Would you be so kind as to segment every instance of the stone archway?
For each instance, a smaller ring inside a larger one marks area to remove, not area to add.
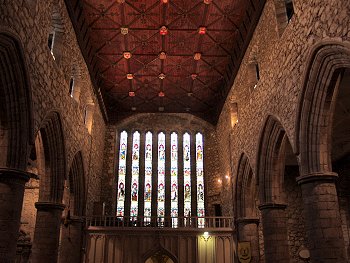
[[[259,217],[257,212],[256,201],[257,196],[256,185],[256,179],[253,173],[248,157],[243,153],[238,166],[236,187],[235,210],[235,219],[237,227],[237,236],[238,242],[250,242],[251,246],[251,250],[252,262],[259,262],[259,235],[258,231]]]
[[[302,214],[302,210],[298,209],[301,205],[301,193],[300,189],[296,183],[296,178],[299,174],[299,167],[296,157],[293,152],[287,133],[278,119],[272,116],[268,116],[262,133],[258,155],[257,172],[259,187],[259,198],[264,241],[265,260],[268,262],[289,262],[293,257],[293,261],[299,262],[297,252],[305,242],[305,237],[302,216],[290,218],[292,214]],[[291,196],[295,196],[294,200]]]
[[[14,261],[16,250],[16,246],[19,230],[21,210],[23,199],[25,182],[29,181],[29,176],[26,172],[27,159],[29,155],[30,146],[33,142],[33,133],[31,101],[31,92],[21,45],[19,40],[11,34],[0,32],[0,138],[0,193],[1,197],[0,208],[0,258],[8,260],[10,262]]]
[[[350,47],[343,43],[323,43],[313,49],[306,69],[303,88],[300,99],[299,115],[297,121],[297,130],[296,138],[300,161],[301,176],[297,179],[302,188],[306,228],[309,240],[311,259],[316,262],[346,262],[345,247],[339,209],[339,205],[335,183],[338,176],[332,169],[332,149],[334,142],[332,135],[335,110],[337,105],[339,89],[344,69],[350,68]]]

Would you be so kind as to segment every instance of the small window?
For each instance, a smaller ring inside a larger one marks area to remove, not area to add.
[[[50,50],[51,51],[53,47],[54,37],[54,32],[53,32],[49,34],[48,41],[48,46]]]
[[[290,21],[294,13],[293,1],[291,0],[285,0],[286,11],[288,22]]]
[[[258,63],[256,63],[255,66],[256,76],[256,80],[259,81],[260,79],[260,71]]]
[[[93,121],[94,108],[94,104],[92,103],[90,103],[86,105],[84,113],[84,124],[90,134],[91,134]]]
[[[74,78],[72,78],[70,79],[69,88],[69,93],[72,98],[73,98],[74,92],[74,86],[75,82],[74,84]]]

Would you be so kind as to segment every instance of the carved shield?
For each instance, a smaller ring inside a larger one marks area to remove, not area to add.
[[[250,242],[238,242],[238,258],[240,263],[250,263],[252,258],[251,255],[251,246]]]

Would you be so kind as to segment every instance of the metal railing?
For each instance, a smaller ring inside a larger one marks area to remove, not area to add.
[[[228,228],[233,229],[234,227],[233,217],[146,217],[115,216],[95,216],[93,217],[86,217],[86,227],[105,227],[128,228],[132,227],[135,228],[173,228],[171,229],[182,228],[194,229],[213,228],[217,229],[224,228]]]

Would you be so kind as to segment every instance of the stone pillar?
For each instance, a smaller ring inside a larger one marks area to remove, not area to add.
[[[259,219],[255,218],[238,218],[236,220],[238,240],[239,242],[246,241],[250,242],[251,243],[251,247],[252,263],[258,263],[259,261],[259,236],[258,229]]]
[[[151,208],[151,214],[155,225],[157,214],[157,208],[158,188],[158,165],[157,167],[158,161],[158,135],[156,131],[154,131],[152,135],[152,196],[151,201],[152,199]]]
[[[32,258],[31,263],[37,263],[46,262],[55,263],[57,262],[58,254],[59,238],[62,212],[65,206],[63,204],[47,202],[37,202],[35,205],[37,209],[36,225],[35,228],[33,245]]]
[[[0,256],[1,262],[14,262],[16,254],[16,246],[19,233],[20,220],[24,194],[25,184],[29,179],[29,175],[25,172],[13,169],[0,168]]]
[[[59,263],[81,263],[82,241],[82,237],[83,221],[81,218],[72,216],[72,217],[69,221],[69,226],[62,226],[61,231],[61,238],[59,256]]]
[[[258,206],[261,211],[264,241],[265,255],[265,261],[269,262],[290,263],[289,252],[287,230],[287,221],[285,209],[286,209],[286,204],[280,204],[269,203]]]
[[[338,199],[336,190],[335,181],[338,177],[336,173],[328,172],[330,173],[316,173],[298,177],[297,181],[301,188],[302,192],[304,213],[306,232],[308,239],[308,249],[310,250],[311,262],[336,263],[341,263],[346,262],[345,255],[345,246],[344,242],[339,209]]]

